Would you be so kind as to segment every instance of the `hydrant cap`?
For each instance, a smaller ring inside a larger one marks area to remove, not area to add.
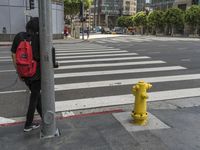
[[[140,80],[139,83],[145,83],[144,80]]]

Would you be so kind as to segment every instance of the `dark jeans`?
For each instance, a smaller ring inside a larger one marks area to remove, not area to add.
[[[35,110],[36,109],[42,119],[42,113],[41,98],[41,92],[40,94],[41,88],[41,81],[39,80],[35,80],[37,81],[25,81],[26,84],[29,88],[31,92],[29,105],[28,110],[26,117],[26,121],[25,126],[30,126],[32,124],[34,116]]]

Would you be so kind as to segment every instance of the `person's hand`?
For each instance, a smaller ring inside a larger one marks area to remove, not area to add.
[[[21,76],[17,73],[19,72],[16,72],[18,77],[20,81],[24,81],[24,79],[20,77]]]

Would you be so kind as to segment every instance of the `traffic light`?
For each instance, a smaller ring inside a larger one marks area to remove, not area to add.
[[[30,9],[34,9],[35,7],[34,0],[29,0],[29,3]]]

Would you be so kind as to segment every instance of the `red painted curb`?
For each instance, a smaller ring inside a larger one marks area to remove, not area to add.
[[[121,109],[115,109],[117,110],[105,111],[101,112],[97,112],[82,114],[75,115],[64,117],[56,117],[57,120],[61,120],[69,118],[70,119],[74,119],[84,117],[91,117],[93,116],[102,115],[114,113],[123,112],[123,110]],[[17,122],[11,123],[0,124],[0,127],[9,127],[19,125],[24,123],[26,121],[21,121]],[[37,121],[41,121],[39,120],[34,120]]]

